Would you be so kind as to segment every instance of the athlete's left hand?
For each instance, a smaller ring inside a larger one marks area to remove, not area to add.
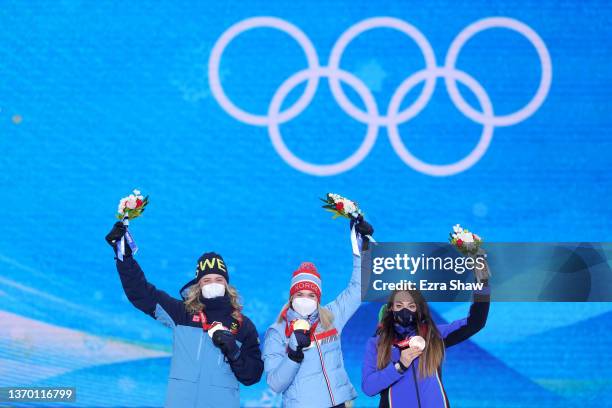
[[[217,330],[213,335],[212,339],[215,346],[219,347],[225,356],[231,361],[235,361],[239,356],[240,350],[237,344],[234,335],[230,331],[226,330]]]
[[[372,225],[367,222],[363,217],[364,216],[359,216],[358,221],[356,226],[356,230],[361,236],[365,238],[367,236],[372,236],[374,232]]]
[[[368,236],[372,236],[374,232],[373,226],[364,219],[363,215],[359,215],[358,217],[351,220],[350,226],[351,230],[355,224],[355,229],[357,233],[361,236],[363,244],[361,250],[366,251],[369,247],[369,241]]]

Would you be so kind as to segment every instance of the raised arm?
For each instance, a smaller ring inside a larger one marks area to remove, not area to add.
[[[185,318],[186,312],[185,307],[183,302],[170,296],[165,292],[157,289],[155,286],[148,282],[142,270],[130,252],[128,251],[123,258],[123,262],[116,258],[116,265],[123,289],[128,299],[135,307],[169,327],[173,327]],[[116,236],[121,237],[125,231],[125,227],[120,223],[116,223],[112,230],[107,236],[107,240],[114,248],[117,241]]]
[[[330,310],[334,317],[334,327],[340,331],[356,311],[361,303],[361,257],[353,255],[353,261],[351,278],[346,288],[331,302],[325,306]]]
[[[444,341],[445,347],[450,347],[459,343],[469,338],[478,332],[485,326],[488,315],[490,304],[490,288],[486,281],[485,284],[481,290],[477,290],[473,292],[473,301],[470,307],[468,317],[454,321],[448,324],[439,325],[438,328]]]
[[[360,255],[353,255],[353,262],[351,278],[346,288],[337,296],[335,300],[325,306],[331,311],[334,317],[334,326],[340,331],[356,311],[361,304],[361,250],[367,249],[368,239],[364,236],[371,236],[374,230],[370,224],[360,217],[355,227],[358,236]]]
[[[169,327],[173,327],[184,319],[186,312],[185,307],[183,302],[170,296],[165,292],[158,289],[147,281],[143,272],[136,260],[131,256],[126,256],[123,261],[116,260],[117,268],[124,291],[128,299],[135,307]]]

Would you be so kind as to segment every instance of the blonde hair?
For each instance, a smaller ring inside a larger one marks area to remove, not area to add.
[[[199,283],[195,283],[188,288],[188,293],[186,298],[184,301],[186,309],[190,313],[197,313],[204,310],[204,305],[200,300],[201,289]],[[226,292],[230,299],[233,311],[231,315],[235,320],[240,320],[242,309],[243,308],[240,300],[240,296],[236,288],[227,283],[225,284]]]
[[[319,314],[319,319],[324,329],[327,330],[331,329],[333,327],[333,323],[334,317],[332,312],[328,309],[318,304],[317,307]],[[285,304],[280,313],[277,319],[277,323],[280,323],[284,321],[283,313],[290,307],[292,298],[290,298],[288,303]]]

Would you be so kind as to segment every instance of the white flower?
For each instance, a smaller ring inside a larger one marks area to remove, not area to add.
[[[456,233],[461,233],[463,230],[459,224],[455,224],[457,225],[453,226],[453,231]]]
[[[358,215],[362,213],[357,206],[356,203],[338,194],[334,193],[328,193],[327,196],[335,206],[340,203],[342,204],[342,212],[345,214],[350,214],[356,217]]]
[[[477,234],[473,234],[474,239],[477,241],[482,241],[482,240]]]
[[[462,241],[466,243],[473,243],[474,241],[473,237],[471,233],[462,233],[461,236]]]
[[[342,202],[344,206],[343,208],[345,213],[353,214],[356,210],[356,207],[354,203],[352,201],[345,199],[343,199]]]
[[[131,197],[127,200],[126,205],[127,208],[132,209],[136,208],[137,203],[136,201],[136,197],[134,196],[129,196]]]
[[[134,195],[140,196],[141,192],[139,190],[135,189],[133,191]]]

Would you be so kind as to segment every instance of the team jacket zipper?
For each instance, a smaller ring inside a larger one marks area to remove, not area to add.
[[[323,356],[315,333],[314,339],[320,359],[322,369],[326,383],[330,397],[332,403],[332,407],[336,405],[335,402],[330,382],[326,372]]]

